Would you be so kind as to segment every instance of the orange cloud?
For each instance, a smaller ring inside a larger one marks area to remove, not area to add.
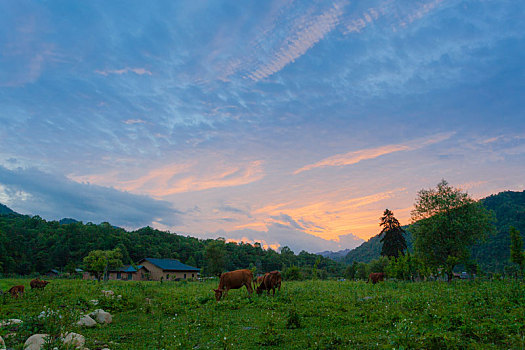
[[[231,239],[231,238],[226,240],[227,243],[233,242],[236,243],[242,243],[240,242],[248,243],[253,245],[255,243],[260,243],[262,248],[266,250],[270,248],[276,251],[280,247],[279,243],[268,244],[265,240],[257,240],[259,239],[251,240],[247,237],[243,237],[240,239]]]
[[[104,174],[78,176],[70,175],[69,178],[81,182],[85,182],[96,183],[100,185],[110,185],[120,190],[149,195],[157,198],[179,193],[198,191],[215,188],[230,187],[248,184],[259,180],[263,178],[264,174],[261,161],[253,161],[246,164],[232,166],[216,165],[214,170],[211,165],[204,172],[199,170],[199,166],[196,162],[183,164],[174,164],[151,170],[147,174],[131,180],[118,180],[122,175],[116,171]]]
[[[349,153],[335,155],[315,163],[307,165],[293,172],[294,175],[310,170],[317,168],[336,166],[352,165],[368,159],[374,159],[380,156],[402,151],[416,150],[425,146],[445,140],[451,137],[455,133],[441,133],[443,134],[438,134],[428,139],[424,138],[417,139],[403,144],[393,145],[388,145],[379,147],[348,152]]]
[[[342,201],[332,200],[319,201],[306,205],[294,205],[290,203],[273,204],[259,209],[253,212],[262,220],[249,224],[254,227],[267,227],[274,224],[288,225],[302,231],[325,239],[338,240],[339,236],[351,233],[363,239],[367,239],[378,231],[378,222],[384,208],[378,203],[392,198],[398,193],[405,191],[405,188],[399,188],[394,190],[383,192]],[[410,216],[409,209],[396,212],[396,217],[402,221],[407,220]]]

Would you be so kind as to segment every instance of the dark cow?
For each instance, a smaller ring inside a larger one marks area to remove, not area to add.
[[[261,294],[263,290],[266,290],[268,295],[269,295],[271,289],[273,291],[273,295],[275,295],[275,291],[276,287],[280,291],[282,279],[281,275],[279,271],[271,271],[271,272],[264,274],[262,282],[259,286],[258,284],[257,291],[256,289],[257,294]]]
[[[384,281],[384,277],[385,277],[384,273],[380,272],[381,273],[371,273],[369,276],[367,283],[371,281],[372,281],[372,284],[375,284],[380,281]]]
[[[51,282],[41,280],[37,278],[30,281],[30,285],[31,289],[43,289],[47,286],[46,285],[50,283]]]
[[[11,287],[8,291],[11,295],[13,297],[17,298],[23,296],[24,292],[24,286],[22,285],[18,285]]]
[[[250,296],[253,292],[252,286],[253,278],[253,274],[251,270],[245,269],[237,270],[221,274],[218,288],[213,290],[215,293],[216,300],[219,301],[224,294],[225,297],[230,289],[238,289],[245,285],[247,289]]]

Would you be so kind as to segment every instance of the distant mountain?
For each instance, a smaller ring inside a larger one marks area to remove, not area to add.
[[[75,223],[77,223],[80,221],[70,218],[64,218],[59,221],[59,224],[63,225]]]
[[[352,250],[350,249],[343,249],[345,250],[335,251],[337,252],[329,251],[325,251],[317,253],[316,254],[335,260],[343,260],[346,255]]]
[[[481,203],[488,209],[494,212],[496,219],[496,234],[488,237],[486,241],[479,243],[472,248],[472,257],[478,264],[482,270],[489,271],[503,271],[504,266],[509,265],[510,251],[510,244],[509,229],[511,225],[519,230],[525,241],[525,191],[518,192],[512,191],[506,191],[495,195],[490,196],[481,200]],[[356,248],[352,250],[344,257],[343,261],[349,265],[355,261],[367,263],[380,257],[382,244],[379,237],[376,235]],[[404,227],[407,232],[405,236],[409,250],[412,250],[412,237],[409,231],[409,227]]]
[[[15,213],[14,211],[7,207],[7,206],[0,203],[0,215],[12,214]]]

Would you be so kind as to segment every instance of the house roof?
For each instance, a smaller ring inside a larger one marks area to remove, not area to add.
[[[138,262],[141,263],[144,261],[147,261],[156,266],[164,270],[175,271],[200,271],[200,269],[195,267],[190,266],[182,263],[178,260],[174,259],[165,259],[149,258],[145,258]]]
[[[128,265],[126,266],[111,270],[111,272],[125,272],[127,273],[132,272],[136,272],[142,268],[144,267],[141,265],[137,266],[137,268],[135,268],[131,265]]]

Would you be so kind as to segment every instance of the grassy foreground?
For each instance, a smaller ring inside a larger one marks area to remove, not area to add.
[[[112,350],[121,349],[259,349],[265,347],[283,349],[411,349],[525,349],[525,287],[523,282],[509,281],[474,281],[406,283],[402,282],[387,282],[374,285],[358,282],[317,281],[283,282],[282,290],[275,298],[264,295],[248,298],[246,290],[232,290],[224,301],[216,303],[211,290],[217,286],[217,281],[199,282],[125,282],[117,281],[105,283],[76,280],[53,280],[43,291],[29,290],[29,280],[0,279],[0,289],[5,290],[16,284],[25,284],[26,294],[20,300],[4,296],[0,301],[0,319],[16,318],[24,320],[23,325],[0,328],[0,334],[4,339],[8,348],[21,349],[24,342],[31,334],[40,333],[58,335],[64,332],[76,332],[85,336],[87,349],[101,349],[106,346]],[[76,326],[75,321],[79,316],[100,307],[113,315],[113,323],[89,329]],[[103,297],[101,289],[112,290],[123,297]],[[91,299],[98,299],[99,305],[93,306]],[[44,310],[46,316],[38,317]]]

